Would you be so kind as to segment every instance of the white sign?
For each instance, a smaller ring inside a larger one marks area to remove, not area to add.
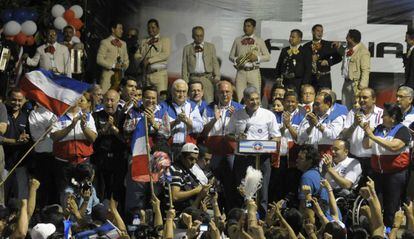
[[[272,153],[276,152],[277,148],[277,142],[273,141],[268,141],[260,140],[254,141],[256,140],[246,140],[244,141],[240,141],[239,144],[239,153],[252,153],[257,154]]]

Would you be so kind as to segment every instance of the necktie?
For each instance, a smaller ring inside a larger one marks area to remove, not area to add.
[[[114,39],[111,41],[112,45],[113,45],[119,48],[122,46],[122,42],[118,39]]]
[[[49,53],[53,55],[55,51],[55,49],[53,45],[49,45],[49,46],[45,48],[45,53]]]
[[[152,38],[147,42],[149,46],[150,45],[154,45],[153,44],[158,42],[159,40],[159,38]]]

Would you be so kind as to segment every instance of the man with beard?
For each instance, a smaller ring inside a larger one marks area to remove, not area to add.
[[[125,116],[118,108],[118,104],[120,96],[115,90],[108,90],[104,96],[103,105],[104,103],[104,109],[100,111],[93,113],[94,118],[98,135],[94,143],[94,149],[93,162],[97,167],[96,175],[98,182],[98,198],[103,199],[111,199],[112,195],[118,202],[123,194],[123,178],[126,172],[126,168],[127,166],[124,153],[125,149],[125,144],[122,135],[122,128]]]
[[[282,49],[276,66],[275,78],[282,82],[285,87],[294,86],[299,95],[301,85],[310,83],[311,77],[311,63],[312,61],[310,51],[300,45],[303,36],[302,32],[298,29],[293,29],[290,34],[289,40],[290,46]]]
[[[312,27],[312,41],[306,43],[303,47],[307,49],[311,52],[312,58],[311,64],[312,66],[311,83],[317,91],[322,87],[325,87],[331,89],[332,87],[331,76],[330,71],[332,66],[338,63],[342,60],[342,57],[337,53],[336,49],[332,47],[332,42],[326,41],[322,39],[323,35],[323,25],[317,24]]]

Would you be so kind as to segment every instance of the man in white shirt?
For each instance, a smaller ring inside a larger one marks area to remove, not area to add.
[[[51,28],[47,30],[46,35],[47,42],[43,45],[37,48],[36,53],[33,58],[29,58],[27,54],[22,55],[22,59],[25,60],[27,65],[42,68],[47,70],[51,70],[58,74],[63,74],[71,78],[71,62],[68,48],[61,44],[56,42],[57,38],[57,33],[55,29]]]
[[[301,103],[302,101],[301,107],[303,107],[306,111],[307,112],[311,112],[313,109],[313,103],[315,99],[316,94],[315,90],[313,86],[309,84],[305,84],[301,86]]]
[[[187,83],[182,79],[178,79],[172,84],[171,91],[172,99],[161,103],[160,105],[162,111],[166,117],[168,125],[168,129],[160,132],[170,139],[170,141],[172,148],[173,157],[178,155],[181,150],[181,147],[186,143],[196,143],[197,134],[202,132],[203,126],[203,122],[197,106],[195,103],[187,99],[188,89]]]
[[[347,190],[348,192],[352,189],[356,188],[362,172],[361,166],[358,160],[348,157],[349,148],[349,144],[347,141],[339,140],[335,140],[332,149],[333,155],[325,154],[323,156],[323,173],[333,189],[333,190],[338,191],[345,192],[342,190]]]
[[[369,88],[365,88],[360,91],[358,102],[361,108],[356,109],[352,109],[348,114],[346,118],[344,128],[341,133],[341,139],[347,139],[350,144],[350,152],[351,157],[357,159],[361,164],[364,175],[368,176],[371,170],[370,161],[371,159],[372,149],[366,149],[362,146],[362,142],[364,138],[365,133],[363,127],[365,124],[369,124],[370,128],[374,129],[377,125],[382,124],[382,120],[383,110],[375,105],[376,99],[375,93],[373,89]]]
[[[231,116],[227,133],[229,137],[236,139],[236,141],[245,140],[271,140],[280,141],[281,134],[279,128],[275,115],[270,111],[260,107],[260,95],[258,90],[254,87],[248,87],[243,91],[244,100],[246,107],[242,110],[237,111]],[[260,169],[263,174],[262,186],[260,190],[260,195],[259,214],[262,219],[265,216],[267,208],[268,196],[268,189],[270,177],[270,155],[265,155],[265,154],[260,157]],[[242,155],[237,152],[235,158],[233,169],[237,187],[245,176],[247,167],[251,166],[255,167],[255,156]],[[243,203],[242,197],[239,197],[240,201],[238,206],[241,207]]]
[[[299,127],[298,140],[298,144],[310,144],[317,148],[320,154],[331,153],[332,142],[336,139],[343,128],[344,124],[345,116],[338,111],[334,111],[333,104],[332,96],[324,92],[320,92],[316,97],[313,106],[313,111],[307,114],[306,118],[302,122]]]

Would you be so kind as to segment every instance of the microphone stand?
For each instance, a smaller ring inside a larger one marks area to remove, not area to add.
[[[142,70],[142,79],[143,87],[147,86],[147,81],[146,76],[147,72],[146,74],[147,69],[145,69],[149,66],[144,66],[144,64],[143,63],[147,56],[151,50],[152,48],[156,49],[154,45],[155,44],[151,44],[148,50],[147,50],[139,64],[141,66]]]

